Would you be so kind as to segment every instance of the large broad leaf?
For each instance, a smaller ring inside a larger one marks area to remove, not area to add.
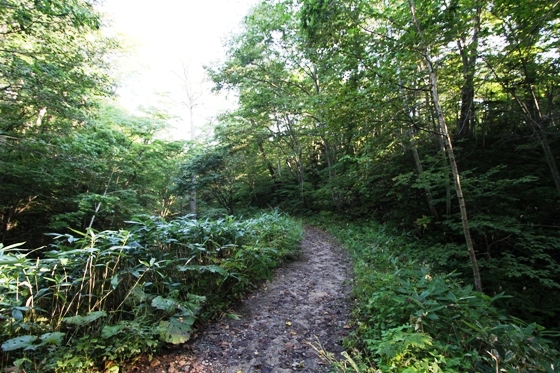
[[[193,324],[195,320],[195,316],[188,316],[186,317],[172,318],[168,321],[162,321],[159,323],[158,330],[161,339],[167,343],[178,344],[187,342],[190,338],[191,333]]]
[[[109,325],[105,325],[102,330],[101,334],[103,339],[108,339],[119,333],[122,329],[123,330],[128,327],[127,323],[125,322],[121,322],[119,323],[111,326]]]
[[[26,350],[32,350],[36,349],[39,345],[34,345],[34,343],[39,337],[32,335],[25,335],[14,338],[10,339],[1,344],[2,350],[6,352],[15,350],[23,348]]]
[[[65,334],[61,332],[53,332],[51,333],[46,333],[42,335],[41,334],[40,340],[41,338],[41,346],[50,344],[53,345],[60,345],[63,341]]]
[[[94,312],[89,312],[86,316],[82,316],[78,315],[77,316],[67,317],[63,318],[63,322],[67,323],[68,324],[80,326],[89,324],[93,322],[102,317],[108,316],[106,315],[108,314],[104,311],[92,311]]]
[[[180,303],[177,301],[173,299],[169,298],[165,298],[161,296],[158,296],[152,300],[151,304],[154,308],[158,309],[163,310],[169,313],[174,313],[179,309]]]

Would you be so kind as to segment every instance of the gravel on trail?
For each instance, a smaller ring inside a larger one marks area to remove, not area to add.
[[[301,246],[301,257],[276,270],[271,282],[266,282],[258,292],[252,294],[231,311],[234,318],[225,317],[210,323],[186,344],[176,346],[149,361],[140,361],[127,373],[176,373],[180,372],[199,373],[275,373],[302,372],[325,373],[330,372],[330,366],[318,356],[317,349],[329,352],[337,359],[341,359],[342,339],[348,334],[351,308],[351,264],[344,250],[332,236],[314,227],[306,227]]]

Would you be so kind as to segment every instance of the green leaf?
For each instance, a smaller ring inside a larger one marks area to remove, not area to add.
[[[105,325],[102,330],[101,336],[105,339],[108,339],[114,336],[120,332],[121,330],[125,329],[127,325],[122,323],[120,323],[115,325],[109,326],[111,325]]]
[[[18,243],[10,245],[4,247],[3,244],[0,243],[0,250],[5,251],[10,251],[17,247],[21,246],[25,244],[25,242],[21,242],[19,243]]]
[[[78,315],[77,316],[67,317],[63,318],[63,322],[73,325],[80,326],[86,325],[91,323],[102,317],[108,316],[107,315],[106,311],[92,311],[94,312],[89,312],[86,316],[82,316]]]
[[[15,308],[13,309],[12,310],[12,316],[15,320],[19,321],[23,319],[23,314],[20,309]]]
[[[11,256],[6,255],[2,255],[0,258],[0,265],[12,265],[19,262],[21,260],[16,257],[9,255]]]
[[[172,318],[168,321],[162,321],[159,323],[158,330],[161,339],[167,343],[178,344],[187,342],[190,338],[190,335],[192,330],[192,326],[195,320],[195,317],[184,317],[180,318]]]
[[[152,300],[151,304],[154,308],[158,309],[163,310],[169,313],[173,313],[178,309],[180,305],[179,302],[173,299],[161,297],[160,295]]]
[[[6,352],[15,350],[23,348],[26,350],[33,350],[37,348],[37,345],[32,344],[39,338],[37,336],[31,335],[25,335],[21,336],[7,340],[2,345],[2,350]]]
[[[186,266],[177,266],[177,270],[182,272],[189,271],[195,271],[200,273],[204,272],[217,273],[221,275],[225,278],[229,276],[229,274],[227,270],[219,266],[215,265],[208,265],[204,266],[194,265],[188,265]]]
[[[50,344],[53,345],[60,345],[63,341],[65,334],[61,332],[53,332],[51,333],[46,333],[42,335],[41,334],[40,340],[41,338],[41,346]]]
[[[116,289],[118,285],[119,281],[119,279],[118,275],[116,275],[112,278],[111,283],[111,285],[113,289]]]

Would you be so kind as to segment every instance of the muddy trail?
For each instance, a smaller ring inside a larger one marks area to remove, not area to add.
[[[273,279],[238,305],[232,312],[238,319],[224,317],[208,325],[186,344],[177,346],[152,360],[139,363],[127,373],[175,373],[179,372],[238,373],[275,373],[302,372],[327,373],[330,367],[318,355],[313,346],[321,348],[333,354],[338,360],[343,349],[340,341],[349,333],[348,324],[350,315],[351,265],[344,251],[330,235],[316,228],[307,226],[301,245],[302,257],[276,270]]]

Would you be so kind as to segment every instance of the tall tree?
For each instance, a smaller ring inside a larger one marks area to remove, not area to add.
[[[442,107],[440,102],[438,80],[433,61],[433,57],[430,54],[430,46],[428,41],[420,24],[416,11],[414,0],[408,0],[409,4],[412,21],[419,37],[418,44],[420,48],[420,52],[426,64],[427,70],[429,75],[432,98],[437,117],[438,123],[441,131],[449,161],[454,178],[455,189],[457,194],[465,239],[472,267],[475,286],[478,291],[482,292],[482,283],[477,259],[470,231],[467,209],[462,187],[460,174],[458,168],[452,143]]]
[[[20,132],[35,126],[54,126],[53,118],[59,118],[56,126],[83,118],[83,108],[90,106],[92,102],[89,98],[93,94],[97,95],[112,92],[112,83],[107,72],[107,53],[115,48],[115,41],[102,37],[98,30],[102,22],[90,2],[84,0],[56,1],[7,0],[2,2],[0,13],[0,131],[5,132],[15,131]]]
[[[182,62],[182,73],[179,77],[183,83],[183,87],[186,98],[183,104],[187,107],[189,115],[190,133],[190,139],[193,143],[196,138],[196,128],[194,120],[194,110],[199,104],[199,100],[203,93],[198,89],[193,88],[191,79],[189,76],[189,66]],[[189,195],[189,201],[190,213],[196,216],[197,209],[196,190],[195,188],[196,184],[196,175],[193,174],[192,179],[192,189]]]
[[[560,14],[560,1],[547,1],[521,2],[506,0],[496,0],[491,11],[493,35],[501,42],[492,44],[485,52],[483,57],[492,76],[505,92],[513,98],[521,112],[525,122],[538,140],[541,146],[557,192],[560,197],[560,173],[549,141],[550,131],[554,129],[560,119],[554,102],[558,100],[557,90],[550,88],[558,85],[556,67],[560,61],[557,55],[550,52],[555,50],[560,36],[558,21]]]
[[[367,51],[368,55],[362,56],[366,69],[370,70],[375,80],[398,89],[397,95],[416,87],[429,91],[439,130],[442,136],[453,176],[460,209],[464,235],[472,267],[475,287],[482,292],[482,283],[469,227],[466,205],[452,143],[440,97],[440,91],[435,61],[449,46],[450,36],[442,34],[448,30],[440,27],[444,19],[442,13],[447,12],[434,2],[422,1],[422,14],[418,13],[414,1],[388,1],[366,2],[358,1],[350,5],[335,1],[340,10],[332,11],[333,5],[311,0],[304,2],[303,21],[309,36],[312,40],[324,41],[324,31],[319,31],[328,15],[337,14],[343,20],[330,19],[330,23],[344,27],[338,33],[345,32],[352,39],[364,44],[359,50]],[[409,110],[418,103],[406,103],[406,97],[403,97]],[[337,32],[332,32],[326,39],[337,38]],[[347,50],[343,52],[352,55],[353,51]]]

